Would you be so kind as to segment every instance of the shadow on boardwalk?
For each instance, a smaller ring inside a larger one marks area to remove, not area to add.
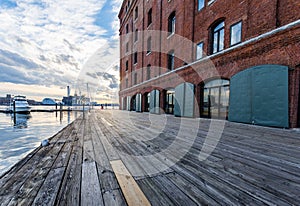
[[[220,125],[222,132],[220,137],[214,138],[218,133],[212,125],[212,121],[203,119],[186,119],[170,116],[120,111],[94,111],[85,115],[85,119],[79,118],[51,139],[49,146],[38,148],[17,164],[0,178],[0,205],[125,205],[134,203],[145,205],[140,198],[143,194],[152,205],[271,205],[297,205],[300,201],[300,133],[296,131],[261,127],[213,120],[214,125]],[[130,173],[121,174],[125,169]],[[117,165],[112,167],[112,163],[117,161]]]

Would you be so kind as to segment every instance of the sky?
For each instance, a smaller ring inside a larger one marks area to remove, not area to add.
[[[75,93],[87,96],[100,103],[109,102],[118,102],[119,76],[119,28],[118,13],[123,0],[0,0],[0,96],[6,96],[6,94],[19,95],[25,95],[30,99],[40,101],[46,97],[60,99],[67,94],[67,86],[71,87],[71,96]]]

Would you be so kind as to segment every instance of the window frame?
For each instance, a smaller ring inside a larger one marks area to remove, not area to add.
[[[173,34],[175,34],[176,30],[176,12],[174,11],[169,15],[168,20],[168,30],[169,36]]]
[[[138,40],[138,29],[136,29],[134,35],[134,42],[137,42]]]
[[[152,51],[152,37],[150,37],[152,36],[148,37],[147,42],[147,50],[146,54],[150,54]]]
[[[152,8],[150,8],[148,12],[147,26],[149,27],[152,23]]]
[[[139,19],[138,18],[138,6],[136,6],[135,11],[135,20]]]
[[[128,71],[129,67],[129,64],[128,59],[125,63],[125,71]]]
[[[146,78],[148,81],[151,77],[151,64],[148,64],[147,67],[147,72],[146,70],[147,73]]]
[[[204,46],[204,42],[203,41],[199,42],[196,46],[196,60],[198,60],[202,58],[203,58]],[[199,50],[199,45],[202,45],[201,48],[202,46],[201,51],[201,57],[198,56],[198,50],[199,52],[198,48]]]
[[[125,51],[126,53],[129,52],[129,42],[126,42]]]
[[[199,11],[201,11],[205,6],[205,0],[198,0],[197,9]],[[202,3],[202,4],[199,3],[203,2]]]
[[[240,21],[230,26],[230,46],[233,46],[241,43],[242,41],[242,33],[243,27],[242,20],[240,20]],[[232,39],[233,35],[232,34],[233,30],[232,30],[235,26],[239,25],[240,23],[240,31],[239,36],[240,34],[239,39],[240,40],[234,43],[232,43]]]
[[[175,52],[174,50],[170,50],[168,53],[167,59],[168,63],[167,61],[167,67],[169,71],[171,71],[175,69]]]
[[[224,19],[215,23],[211,29],[211,36],[212,40],[211,49],[211,53],[214,54],[219,52],[225,49],[225,44],[224,46],[225,40],[225,21]],[[215,39],[217,33],[217,42],[216,46],[217,46],[215,49]],[[220,49],[221,36],[222,38],[222,43],[223,47],[221,48]],[[222,24],[223,24],[219,29],[218,27]]]
[[[133,64],[136,65],[138,61],[138,53],[136,52],[134,52],[133,57]]]

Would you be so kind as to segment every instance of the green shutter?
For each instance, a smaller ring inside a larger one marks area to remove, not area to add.
[[[190,83],[185,83],[185,87],[184,104],[184,116],[187,117],[194,117],[194,98],[195,100],[194,93],[194,85]]]
[[[131,108],[131,96],[127,96],[127,110],[130,111],[131,110],[130,106]]]
[[[160,113],[159,102],[159,96],[160,94],[158,90],[153,90],[152,92],[151,90],[150,97],[150,113],[158,114]]]
[[[141,112],[142,111],[141,108],[141,101],[142,97],[141,94],[137,94],[136,97],[136,112]]]
[[[182,83],[175,88],[175,97],[174,114],[175,116],[192,117],[194,116],[194,85],[190,83]]]
[[[288,103],[288,67],[277,65],[263,65],[259,66],[256,66],[241,72],[232,77],[230,85],[230,96],[229,119],[231,121],[251,123],[268,126],[283,127],[287,128],[289,126]]]
[[[174,114],[176,116],[183,116],[184,99],[184,86],[185,88],[184,84],[182,84],[178,85],[175,89],[175,97]]]

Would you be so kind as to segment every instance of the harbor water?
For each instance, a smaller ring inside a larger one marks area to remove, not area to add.
[[[32,112],[29,114],[16,114],[16,117],[12,114],[0,113],[0,176],[10,169],[11,167],[40,145],[42,140],[48,139],[69,124],[74,120],[81,115],[81,112],[73,111],[65,112]],[[53,109],[52,107],[50,108],[46,107],[42,109]],[[4,106],[0,108],[4,111]]]

